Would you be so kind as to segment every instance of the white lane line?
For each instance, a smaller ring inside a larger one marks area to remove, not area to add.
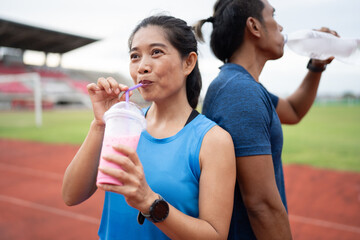
[[[60,174],[44,171],[34,169],[30,168],[22,167],[9,164],[0,163],[0,170],[4,170],[14,172],[28,175],[37,177],[46,178],[54,180],[62,180],[63,176]]]
[[[100,224],[100,220],[96,218],[85,215],[72,212],[52,207],[47,206],[45,205],[32,202],[4,195],[0,195],[0,201],[20,206],[38,210],[49,213],[66,217],[98,225]]]
[[[331,222],[317,219],[305,217],[293,215],[289,215],[290,220],[296,222],[313,225],[329,228],[344,231],[351,232],[355,233],[360,234],[360,227],[350,226],[348,225]]]

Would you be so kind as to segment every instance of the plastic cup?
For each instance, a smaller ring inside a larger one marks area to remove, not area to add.
[[[113,146],[119,144],[128,146],[136,150],[141,133],[146,127],[146,121],[143,113],[139,107],[135,104],[131,102],[119,102],[112,106],[104,115],[105,126],[105,130],[103,142],[99,164],[99,167],[104,168],[112,168],[121,169],[117,164],[107,161],[103,157],[104,155],[115,154],[122,154],[113,149]],[[97,183],[103,184],[122,185],[118,180],[108,175],[98,171],[97,179]]]

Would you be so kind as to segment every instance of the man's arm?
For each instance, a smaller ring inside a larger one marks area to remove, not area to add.
[[[326,65],[332,62],[334,58],[332,57],[326,60],[318,60],[312,59],[307,67],[309,70],[307,74],[299,87],[292,95],[285,99],[279,98],[279,101],[276,110],[280,119],[281,123],[290,124],[295,124],[301,121],[302,118],[304,117],[311,107],[316,97],[317,92],[320,81],[321,76],[326,67]],[[330,33],[335,36],[339,37],[337,32],[325,27],[323,27],[317,31],[320,31]]]
[[[287,99],[279,98],[278,104],[276,108],[277,113],[280,119],[281,123],[290,124],[295,124],[299,122],[304,117],[311,107],[316,97],[317,92],[320,81],[321,76],[322,72],[313,72],[309,70],[303,81],[297,90],[291,95]],[[312,60],[313,64],[315,65],[316,60]],[[320,62],[318,66],[324,66]]]
[[[264,239],[270,240],[275,239],[279,239],[283,240],[292,239],[291,231],[287,213],[283,204],[276,185],[272,159],[271,155],[256,155],[258,156],[237,157],[237,178],[244,203],[247,210],[250,222],[255,235],[259,240]]]

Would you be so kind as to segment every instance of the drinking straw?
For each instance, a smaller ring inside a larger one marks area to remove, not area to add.
[[[128,104],[129,100],[129,92],[137,88],[142,86],[144,84],[141,83],[136,85],[132,87],[130,87],[125,93],[126,101]]]

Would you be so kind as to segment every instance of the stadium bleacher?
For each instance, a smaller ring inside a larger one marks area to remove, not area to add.
[[[36,73],[40,77],[43,108],[50,108],[58,106],[71,105],[76,105],[89,107],[91,106],[86,87],[90,82],[96,82],[99,77],[107,76],[111,76],[129,85],[133,85],[131,81],[116,73],[99,72],[86,70],[70,69],[62,68],[61,63],[56,67],[40,66],[28,65],[23,62],[23,55],[24,51],[29,50],[41,51],[45,53],[52,53],[63,54],[88,44],[98,41],[98,40],[55,31],[6,20],[0,18],[0,49],[8,49],[11,51],[0,51],[0,109],[10,107],[23,108],[33,108],[33,95],[34,87],[31,82],[15,81],[17,75],[28,73]],[[146,105],[140,94],[136,91],[132,99],[140,105]],[[14,76],[14,81],[1,81],[1,76]],[[17,53],[12,55],[13,52]]]
[[[29,94],[33,92],[32,89],[29,88],[22,83],[20,82],[8,82],[6,83],[0,83],[0,92],[3,93],[14,93]]]
[[[15,74],[26,73],[26,69],[24,67],[15,65],[16,66],[8,66],[4,64],[0,61],[0,74]]]

